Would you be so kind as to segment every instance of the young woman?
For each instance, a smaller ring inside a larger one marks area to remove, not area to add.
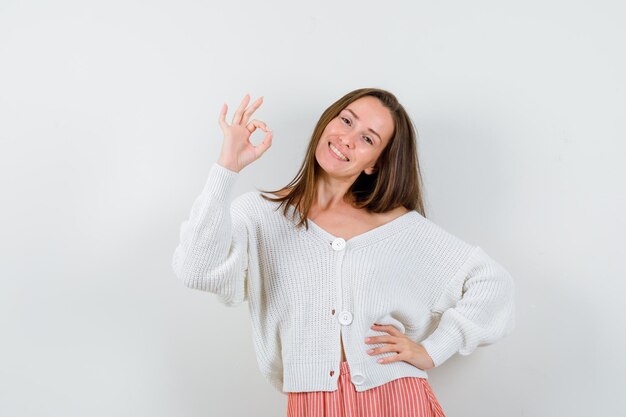
[[[514,329],[514,287],[511,275],[480,248],[455,237],[425,217],[415,132],[409,116],[393,94],[382,89],[366,88],[347,93],[324,111],[314,130],[299,174],[286,186],[276,191],[248,192],[232,199],[232,191],[242,169],[262,156],[271,146],[272,134],[265,122],[250,118],[263,102],[261,97],[250,106],[247,94],[227,124],[225,103],[218,118],[225,137],[219,158],[211,167],[205,186],[191,208],[190,217],[181,225],[180,242],[173,255],[173,269],[188,287],[215,293],[225,305],[234,306],[248,300],[255,350],[261,372],[276,389],[288,396],[287,417],[358,416],[444,416],[443,411],[428,382],[426,371],[440,365],[454,354],[468,355],[479,346],[492,344]],[[248,139],[257,128],[265,132],[265,139],[254,147]]]

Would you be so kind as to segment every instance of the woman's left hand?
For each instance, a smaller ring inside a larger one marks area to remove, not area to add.
[[[393,325],[378,325],[374,324],[371,328],[375,330],[389,333],[389,335],[379,336],[372,336],[364,343],[373,344],[387,343],[382,347],[374,348],[372,352],[368,352],[371,356],[387,352],[397,352],[398,354],[394,356],[385,357],[379,359],[379,363],[384,364],[399,361],[404,361],[424,370],[435,368],[434,363],[422,345],[417,343],[410,339]]]

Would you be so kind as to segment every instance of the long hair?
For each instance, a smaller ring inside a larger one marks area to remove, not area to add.
[[[415,210],[426,218],[423,196],[423,184],[417,152],[416,133],[411,120],[404,108],[392,93],[379,88],[363,88],[349,92],[328,107],[321,116],[315,127],[308,146],[305,157],[295,178],[285,186],[275,191],[259,190],[264,193],[274,194],[284,191],[288,192],[282,196],[270,197],[260,194],[264,199],[280,203],[279,207],[284,205],[283,214],[287,216],[288,206],[292,206],[300,213],[300,220],[296,226],[304,225],[308,231],[307,215],[314,201],[321,167],[314,156],[322,134],[328,123],[338,116],[341,111],[354,101],[365,96],[377,97],[383,105],[390,110],[394,123],[394,133],[376,161],[376,170],[370,175],[362,172],[350,187],[345,197],[351,197],[348,201],[354,201],[353,206],[375,213],[383,213],[403,205],[407,210]]]

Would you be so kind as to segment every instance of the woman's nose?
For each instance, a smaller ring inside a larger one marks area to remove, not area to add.
[[[352,147],[351,141],[349,139],[341,138],[339,141],[339,143],[340,145],[349,149],[353,148]]]
[[[340,137],[340,143],[345,146],[351,148],[353,144],[356,139],[356,134],[348,133],[346,133]]]

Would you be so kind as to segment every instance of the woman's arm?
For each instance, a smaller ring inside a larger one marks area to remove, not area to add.
[[[237,204],[230,204],[230,197],[239,173],[224,167],[218,163],[214,163],[211,168],[204,188],[193,204],[188,219],[183,222],[180,228],[180,241],[173,254],[172,266],[177,276],[189,287],[217,294],[224,304],[233,306],[247,300],[246,285],[248,258],[248,241],[247,220]]]
[[[515,326],[514,309],[514,284],[512,276],[499,264],[487,255],[480,247],[476,247],[466,263],[461,267],[444,292],[443,299],[458,300],[454,305],[443,310],[438,327],[421,343],[437,367],[457,352],[462,355],[470,355],[477,347],[491,344],[512,332]]]
[[[265,123],[259,120],[249,120],[252,115],[262,104],[262,97],[248,107],[250,97],[247,93],[236,110],[230,125],[226,120],[228,107],[224,102],[219,115],[218,122],[224,134],[224,138],[218,162],[213,164],[202,192],[193,204],[189,218],[182,225],[180,231],[180,242],[173,255],[172,264],[175,273],[188,287],[218,294],[224,304],[233,306],[247,300],[246,285],[248,265],[248,249],[249,241],[247,216],[240,204],[241,200],[235,199],[230,205],[230,198],[235,183],[242,169],[262,156],[270,148],[273,135]],[[253,145],[250,141],[250,136],[258,127],[266,132],[265,139],[258,145]]]

